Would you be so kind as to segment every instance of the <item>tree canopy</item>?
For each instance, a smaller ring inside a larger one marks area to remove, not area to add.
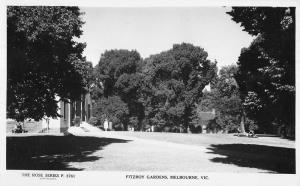
[[[72,38],[79,37],[82,33],[81,29],[83,22],[80,17],[81,14],[78,7],[61,7],[57,6],[53,7],[49,6],[45,7],[41,6],[32,7],[28,6],[9,6],[7,9],[7,117],[22,121],[28,118],[38,120],[44,117],[58,117],[56,96],[59,96],[62,100],[79,98],[85,87],[88,80],[84,77],[91,68],[91,64],[86,63],[82,54],[85,44],[76,42]]]
[[[98,64],[95,68],[95,74],[97,81],[103,84],[104,91],[103,93],[105,97],[117,94],[117,91],[123,87],[122,84],[129,79],[134,76],[138,69],[138,64],[141,60],[140,54],[136,51],[120,50],[110,50],[102,54],[100,60]]]
[[[125,130],[128,124],[133,126],[137,130],[142,130],[152,125],[160,129],[167,126],[171,128],[182,126],[181,127],[187,128],[191,121],[192,110],[195,108],[195,103],[199,102],[202,96],[202,91],[205,86],[210,83],[215,76],[216,63],[207,59],[207,53],[203,48],[191,45],[193,44],[182,43],[173,45],[173,49],[151,56],[144,60],[142,59],[137,51],[119,50],[110,50],[101,55],[100,60],[94,71],[96,81],[93,93],[95,99],[100,100],[105,98],[109,100],[112,96],[120,98],[127,105],[128,113],[123,121]]]
[[[238,128],[240,123],[242,110],[241,109],[241,102],[239,96],[238,87],[233,76],[237,70],[237,67],[233,65],[227,66],[221,68],[218,75],[211,84],[211,91],[203,91],[203,97],[201,101],[197,107],[197,111],[210,111],[214,108],[216,111],[216,121],[219,128],[225,131],[232,132]]]
[[[95,69],[94,73],[95,77],[96,85],[93,92],[94,96],[94,99],[98,100],[104,97],[111,101],[110,97],[115,96],[122,100],[128,109],[128,115],[127,119],[123,119],[123,128],[127,128],[128,121],[130,116],[132,122],[134,117],[141,122],[143,115],[143,109],[141,104],[138,100],[138,91],[141,86],[142,78],[141,71],[142,59],[137,51],[121,50],[110,50],[102,54],[99,62]],[[114,106],[119,107],[115,104]],[[134,124],[138,126],[140,125]]]
[[[241,90],[241,94],[246,111],[248,115],[259,123],[262,128],[266,131],[270,128],[272,123],[277,123],[283,125],[290,126],[294,133],[295,117],[295,7],[234,7],[228,14],[232,16],[233,21],[240,23],[246,32],[256,37],[249,47],[242,49],[238,62],[238,70],[236,78]]]
[[[202,91],[215,75],[214,69],[216,64],[207,59],[207,52],[205,52],[203,48],[191,45],[193,44],[181,43],[183,44],[174,44],[172,49],[169,50],[156,55],[153,55],[146,59],[146,64],[143,69],[144,79],[143,87],[140,93],[142,102],[145,109],[145,119],[149,125],[155,125],[160,128],[164,126],[167,126],[172,128],[181,126],[187,128],[191,121],[190,117],[193,113],[192,111],[195,107],[195,103],[199,102],[202,95]]]

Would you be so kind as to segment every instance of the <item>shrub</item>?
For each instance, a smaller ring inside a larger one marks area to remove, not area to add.
[[[96,117],[91,117],[88,122],[90,124],[94,126],[99,126],[100,124],[100,123]]]

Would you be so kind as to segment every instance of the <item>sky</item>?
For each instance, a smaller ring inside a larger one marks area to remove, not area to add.
[[[120,49],[137,50],[144,59],[153,54],[157,54],[172,48],[173,44],[177,44],[185,42],[202,47],[208,54],[208,58],[213,61],[217,60],[219,68],[220,67],[236,63],[242,47],[248,47],[254,38],[244,31],[243,31],[239,24],[235,23],[226,12],[231,9],[224,7],[172,7],[168,8],[162,7],[145,7],[141,8],[127,7],[123,8],[117,7],[112,8],[98,7],[80,7],[81,11],[86,13],[81,17],[85,23],[83,26],[83,34],[78,40],[87,44],[84,54],[88,61],[92,62],[94,66],[98,63],[101,55],[105,50]]]

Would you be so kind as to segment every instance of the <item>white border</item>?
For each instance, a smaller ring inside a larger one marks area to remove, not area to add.
[[[91,7],[95,6],[100,7],[181,7],[204,6],[296,6],[296,26],[298,27],[299,23],[298,2],[295,0],[287,0],[283,1],[277,0],[260,0],[256,1],[250,0],[206,0],[208,1],[200,0],[101,0],[53,0],[49,1],[35,0],[36,1],[28,0],[19,1],[13,0],[10,1],[6,0],[0,2],[0,36],[1,40],[0,47],[0,74],[1,78],[0,89],[0,120],[1,118],[0,130],[0,186],[5,185],[67,185],[155,185],[221,185],[240,186],[245,185],[258,186],[262,185],[267,186],[283,186],[281,185],[293,186],[300,185],[300,176],[297,174],[253,174],[231,173],[195,173],[197,175],[209,175],[210,181],[201,181],[197,182],[189,181],[173,181],[151,180],[126,180],[124,176],[135,172],[113,172],[85,171],[80,172],[74,171],[7,171],[5,165],[6,135],[5,131],[6,99],[6,15],[6,5],[49,5],[80,6]],[[48,173],[50,172],[69,173],[77,175],[75,179],[67,180],[58,179],[56,180],[44,180],[22,177],[21,174],[25,172],[31,173],[36,172]],[[299,103],[298,95],[299,89],[299,75],[296,73],[296,112],[297,114]],[[300,53],[298,46],[299,41],[298,36],[298,29],[296,29],[296,54]],[[296,171],[299,172],[299,154],[296,150]],[[299,118],[297,115],[296,120],[296,132],[298,140],[299,128]],[[298,57],[296,55],[296,72],[299,71]],[[154,174],[147,172],[137,172],[140,174]],[[168,175],[175,173],[165,172],[160,174]],[[298,149],[299,144],[296,140],[296,149]],[[193,175],[194,173],[183,173],[181,174]]]

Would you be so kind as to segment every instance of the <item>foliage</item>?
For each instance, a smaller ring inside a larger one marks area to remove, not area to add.
[[[267,129],[273,122],[285,125],[294,128],[295,122],[295,8],[285,7],[272,8],[262,7],[235,7],[229,13],[235,22],[240,23],[246,32],[257,37],[248,48],[243,49],[238,60],[238,72],[236,78],[241,90],[242,97],[247,114],[259,124],[263,128]]]
[[[242,102],[240,98],[239,87],[234,77],[237,72],[238,68],[234,64],[229,66],[225,66],[221,68],[218,75],[215,79],[211,86],[211,92],[204,92],[203,98],[199,104],[197,109],[201,111],[210,111],[214,108],[216,111],[216,127],[225,131],[230,132],[236,132],[241,127],[240,125],[242,117],[244,117]],[[246,130],[249,130],[249,125],[250,119],[247,118]],[[251,127],[254,127],[256,125],[252,123]]]
[[[167,127],[175,128],[181,126],[187,127],[191,121],[192,111],[195,106],[195,103],[199,102],[202,95],[202,90],[211,80],[214,77],[216,64],[207,59],[207,52],[202,48],[194,46],[191,44],[184,43],[173,45],[173,48],[169,50],[156,55],[153,55],[146,59],[146,64],[143,69],[144,79],[143,85],[139,92],[141,101],[145,109],[145,118],[151,126],[156,124],[157,128]]]
[[[152,55],[143,62],[136,51],[118,50],[107,51],[102,55],[100,60],[94,71],[96,81],[95,92],[97,112],[96,115],[100,116],[99,120],[104,120],[104,114],[109,113],[103,108],[116,107],[125,103],[128,112],[124,111],[123,119],[115,122],[127,128],[128,123],[138,129],[142,129],[154,125],[158,131],[174,131],[181,128],[185,131],[189,125],[193,129],[199,121],[199,117],[197,113],[197,109],[209,111],[213,108],[217,110],[217,117],[216,122],[210,124],[215,127],[230,131],[236,131],[240,124],[241,119],[243,112],[238,86],[234,77],[238,70],[236,66],[228,66],[222,68],[217,77],[217,71],[216,62],[207,61],[207,54],[202,48],[184,43],[175,45],[169,50],[156,55]],[[204,87],[211,82],[212,92],[204,92],[204,97],[202,97]],[[119,104],[112,103],[116,99],[108,99],[112,97],[117,97],[123,103]],[[247,117],[246,127],[249,128],[251,121]],[[251,126],[255,126],[253,121]]]
[[[141,85],[142,81],[142,76],[140,72],[142,63],[142,59],[137,51],[119,50],[111,50],[107,51],[102,55],[98,64],[95,68],[94,72],[96,80],[96,85],[93,90],[93,95],[94,99],[102,99],[102,97],[117,96],[121,98],[124,103],[126,103],[129,110],[129,114],[128,117],[137,118],[138,122],[134,124],[138,130],[140,129],[144,113],[143,112],[144,110],[142,104],[138,100],[138,91]],[[130,120],[127,119],[124,123]]]
[[[84,77],[86,70],[86,65],[85,60],[81,55],[85,45],[82,43],[78,43],[73,40],[74,37],[79,37],[82,33],[81,27],[83,23],[80,18],[81,14],[78,7],[61,7],[57,6],[53,7],[47,6],[48,7],[39,6],[35,7],[9,6],[7,9],[7,117],[21,121],[27,118],[38,120],[44,117],[58,117],[56,96],[59,96],[62,100],[78,98],[83,91],[87,83]]]
[[[137,117],[130,117],[129,119],[129,123],[132,127],[137,128],[138,128],[138,124],[139,122]]]
[[[121,77],[121,79],[126,78],[130,78],[125,76],[133,74],[137,72],[138,63],[140,62],[141,58],[138,52],[134,51],[122,50],[109,50],[111,51],[107,51],[103,54],[101,56],[100,60],[98,64],[95,68],[95,72],[96,80],[102,83],[103,85],[103,94],[105,97],[113,95],[116,95],[117,89],[116,91],[115,85],[119,78]]]
[[[93,109],[93,115],[97,118],[98,122],[103,124],[106,118],[107,120],[113,124],[113,128],[118,130],[119,129],[124,129],[128,127],[124,124],[127,124],[127,120],[129,112],[128,109],[127,104],[122,101],[119,96],[110,96],[106,98],[104,97],[103,97],[97,100],[95,105]]]
[[[88,122],[88,123],[92,125],[97,126],[101,124],[96,117],[91,117]]]

